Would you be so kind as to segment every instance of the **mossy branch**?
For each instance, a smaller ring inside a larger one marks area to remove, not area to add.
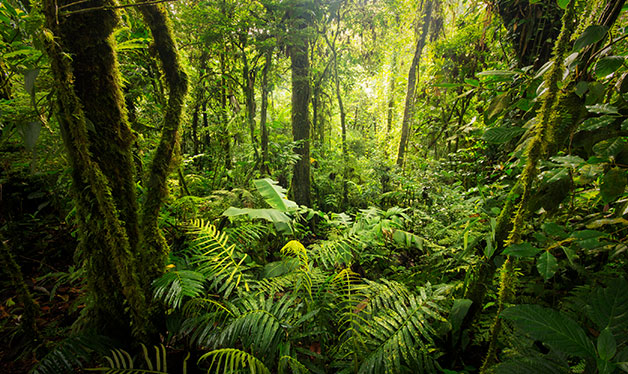
[[[151,31],[157,52],[162,64],[165,80],[169,88],[169,98],[165,113],[160,142],[150,166],[150,172],[146,186],[147,192],[140,220],[144,243],[143,263],[148,265],[145,275],[144,282],[149,282],[158,275],[162,273],[167,249],[167,245],[158,228],[158,217],[161,206],[168,193],[166,182],[178,143],[179,131],[185,96],[187,92],[188,82],[187,76],[182,66],[168,16],[163,7],[155,5],[140,6],[140,10]],[[137,1],[138,6],[147,3],[144,1]]]

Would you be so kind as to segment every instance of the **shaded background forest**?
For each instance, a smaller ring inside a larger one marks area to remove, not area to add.
[[[113,373],[170,372],[386,373],[613,373],[628,372],[627,185],[628,151],[628,5],[618,0],[274,1],[134,1],[1,0],[0,7],[0,233],[3,275],[0,297],[1,370],[5,372],[66,373],[91,368]]]

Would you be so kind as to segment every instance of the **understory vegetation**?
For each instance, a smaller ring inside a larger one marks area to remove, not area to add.
[[[114,0],[0,0],[0,333],[0,372],[41,374],[82,372],[125,373],[628,373],[628,7],[623,0],[354,0],[195,0],[118,2]]]

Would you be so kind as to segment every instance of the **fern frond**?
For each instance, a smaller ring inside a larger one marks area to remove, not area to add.
[[[89,334],[82,334],[63,339],[60,343],[41,359],[37,365],[31,371],[32,374],[52,374],[73,372],[76,367],[82,367],[83,363],[89,360],[93,352],[102,352],[103,354],[109,350],[113,345],[110,339],[99,335]]]
[[[209,352],[201,356],[198,361],[199,363],[208,359],[212,359],[208,372],[219,373],[217,372],[229,373],[240,372],[248,368],[250,373],[255,374],[259,373],[264,374],[270,374],[270,370],[258,359],[254,356],[246,352],[237,349],[230,348],[226,349],[220,349]]]
[[[239,342],[253,353],[262,357],[271,357],[276,354],[277,348],[285,334],[285,330],[295,318],[297,312],[295,306],[295,297],[285,296],[278,300],[267,299],[263,297],[242,299],[237,306],[234,305],[237,315],[227,325],[217,337],[216,344],[222,346],[232,346]]]
[[[215,300],[208,298],[196,298],[192,299],[185,303],[182,309],[185,316],[190,317],[197,316],[202,314],[213,313],[228,315],[232,316],[230,309],[226,306]]]
[[[213,225],[200,220],[194,220],[191,224],[190,232],[197,236],[193,243],[199,254],[195,257],[195,261],[199,266],[198,271],[202,273],[209,278],[213,278],[212,285],[217,288],[219,292],[228,297],[233,290],[237,288],[242,280],[246,291],[250,291],[247,279],[243,272],[248,268],[244,265],[247,255],[236,251],[235,245],[229,245],[226,233],[220,231]]]
[[[249,222],[243,221],[236,226],[225,228],[223,231],[227,234],[230,239],[232,243],[235,243],[246,246],[247,244],[256,242],[260,240],[267,232],[267,226],[258,222]]]
[[[291,356],[285,355],[279,358],[279,374],[287,373],[287,369],[289,368],[291,373],[296,374],[306,374],[310,372],[304,365],[295,358]]]
[[[181,301],[185,297],[193,298],[198,296],[203,293],[205,279],[204,275],[198,272],[189,270],[173,270],[163,274],[162,276],[153,281],[154,293],[154,297],[165,302],[168,307],[176,309],[181,305]]]
[[[148,369],[140,369],[134,368],[134,361],[126,351],[118,349],[111,350],[111,356],[105,357],[110,367],[91,368],[85,370],[89,371],[94,371],[103,372],[107,374],[168,374],[166,350],[163,345],[155,346],[155,358],[154,362],[150,357],[149,353],[145,345],[141,344],[144,361]],[[189,352],[183,362],[184,373],[190,356]]]
[[[389,309],[393,309],[395,305],[400,303],[404,304],[408,302],[411,294],[405,285],[395,281],[390,281],[382,278],[379,282],[365,280],[369,287],[367,296],[368,298],[368,302],[367,306],[370,311],[375,311]]]
[[[422,353],[426,352],[428,345],[433,343],[432,336],[436,333],[429,323],[433,318],[433,312],[425,299],[410,294],[406,304],[396,303],[393,309],[389,309],[385,312],[375,316],[368,327],[364,328],[365,340],[369,348],[369,355],[362,361],[359,372],[364,373],[391,373],[400,372],[403,365],[412,367],[417,372],[425,372],[430,363],[423,362],[427,359]]]
[[[312,298],[312,280],[310,274],[310,264],[307,251],[303,245],[298,241],[292,240],[285,245],[281,250],[281,254],[295,257],[299,263],[298,273],[299,275],[296,287],[295,286],[297,292],[302,286],[311,300]]]
[[[338,351],[342,360],[351,355],[353,361],[357,362],[359,354],[366,349],[366,343],[363,334],[363,327],[367,324],[366,313],[363,312],[367,286],[363,283],[360,277],[349,269],[343,269],[331,279],[329,290],[335,297],[333,303],[340,333]]]
[[[335,239],[322,241],[313,246],[313,253],[312,257],[323,267],[326,269],[333,269],[337,266],[344,266],[348,267],[354,261],[355,253],[359,252],[364,245],[359,235],[355,234]]]

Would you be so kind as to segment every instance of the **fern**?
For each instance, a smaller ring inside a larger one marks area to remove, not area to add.
[[[224,231],[231,239],[232,242],[245,246],[249,245],[258,241],[265,235],[267,231],[267,227],[260,223],[242,222],[234,227],[225,228]]]
[[[281,254],[295,257],[299,261],[298,274],[298,280],[295,289],[297,292],[302,286],[304,289],[311,300],[312,298],[312,281],[310,273],[310,263],[307,251],[301,243],[295,240],[292,240],[285,245],[281,250]]]
[[[212,280],[212,285],[227,298],[237,288],[242,280],[245,288],[249,292],[249,286],[244,272],[248,267],[243,263],[247,258],[247,254],[241,254],[236,251],[236,248],[234,244],[228,245],[228,237],[225,233],[221,233],[213,224],[206,223],[201,220],[194,220],[191,224],[190,232],[198,236],[193,242],[198,254],[195,258],[195,263],[199,266],[198,271],[208,278]]]
[[[154,297],[165,302],[168,307],[178,309],[184,296],[193,298],[198,296],[203,293],[204,289],[203,283],[205,282],[205,278],[203,274],[189,270],[182,270],[178,271],[174,270],[165,273],[160,277],[153,281],[154,293]]]
[[[276,301],[271,298],[260,297],[240,299],[238,305],[234,305],[234,318],[229,321],[216,340],[216,345],[223,346],[233,346],[240,341],[242,345],[261,357],[271,357],[275,355],[277,348],[285,334],[285,329],[296,317],[295,298],[285,296]]]
[[[134,368],[134,361],[130,355],[126,351],[118,349],[111,350],[111,356],[106,356],[105,358],[109,365],[108,367],[92,368],[86,369],[89,371],[95,371],[104,372],[107,374],[167,374],[168,370],[166,350],[163,345],[155,346],[155,360],[153,361],[146,346],[141,344],[144,361],[147,369],[142,369]],[[189,352],[183,361],[182,373],[185,374],[187,370],[187,361],[190,356]]]
[[[385,279],[380,279],[381,283],[367,280],[365,282],[369,285],[367,296],[369,298],[367,305],[370,311],[373,311],[389,309],[393,309],[397,303],[401,303],[405,304],[412,295],[405,285],[394,281],[389,281]]]
[[[359,235],[355,234],[335,239],[322,241],[313,246],[313,257],[324,269],[333,269],[337,266],[348,266],[354,261],[355,255],[364,245]]]
[[[226,349],[220,349],[209,352],[203,355],[199,359],[199,363],[211,358],[211,362],[207,372],[210,373],[229,373],[240,372],[248,368],[250,373],[255,374],[270,374],[270,370],[258,359],[254,356],[246,352],[236,349],[228,348]]]
[[[291,373],[296,374],[307,374],[311,372],[301,363],[295,358],[290,356],[285,355],[280,358],[279,363],[279,374],[286,373],[289,367]]]
[[[38,364],[32,369],[31,374],[52,374],[73,372],[76,367],[82,367],[83,363],[89,360],[94,352],[105,352],[112,347],[113,344],[111,340],[103,336],[91,334],[82,334],[69,337],[63,340],[54,348],[40,360]]]
[[[329,291],[336,297],[333,301],[335,315],[339,322],[338,329],[340,331],[339,344],[336,348],[336,354],[340,361],[350,357],[352,366],[357,368],[359,360],[359,356],[366,348],[366,343],[363,336],[363,328],[367,323],[363,311],[363,303],[366,298],[365,291],[367,287],[361,280],[357,274],[348,269],[343,269],[331,280]]]
[[[360,372],[365,373],[399,372],[404,367],[408,366],[413,368],[415,372],[429,372],[434,371],[433,359],[427,355],[429,345],[433,344],[433,337],[436,333],[431,323],[443,319],[440,315],[441,308],[435,303],[443,299],[439,291],[433,292],[429,285],[421,291],[419,296],[410,294],[402,286],[395,282],[387,282],[386,285],[375,286],[378,292],[374,298],[375,306],[387,307],[383,312],[375,314],[369,326],[364,329],[365,340],[370,351],[360,366]]]

